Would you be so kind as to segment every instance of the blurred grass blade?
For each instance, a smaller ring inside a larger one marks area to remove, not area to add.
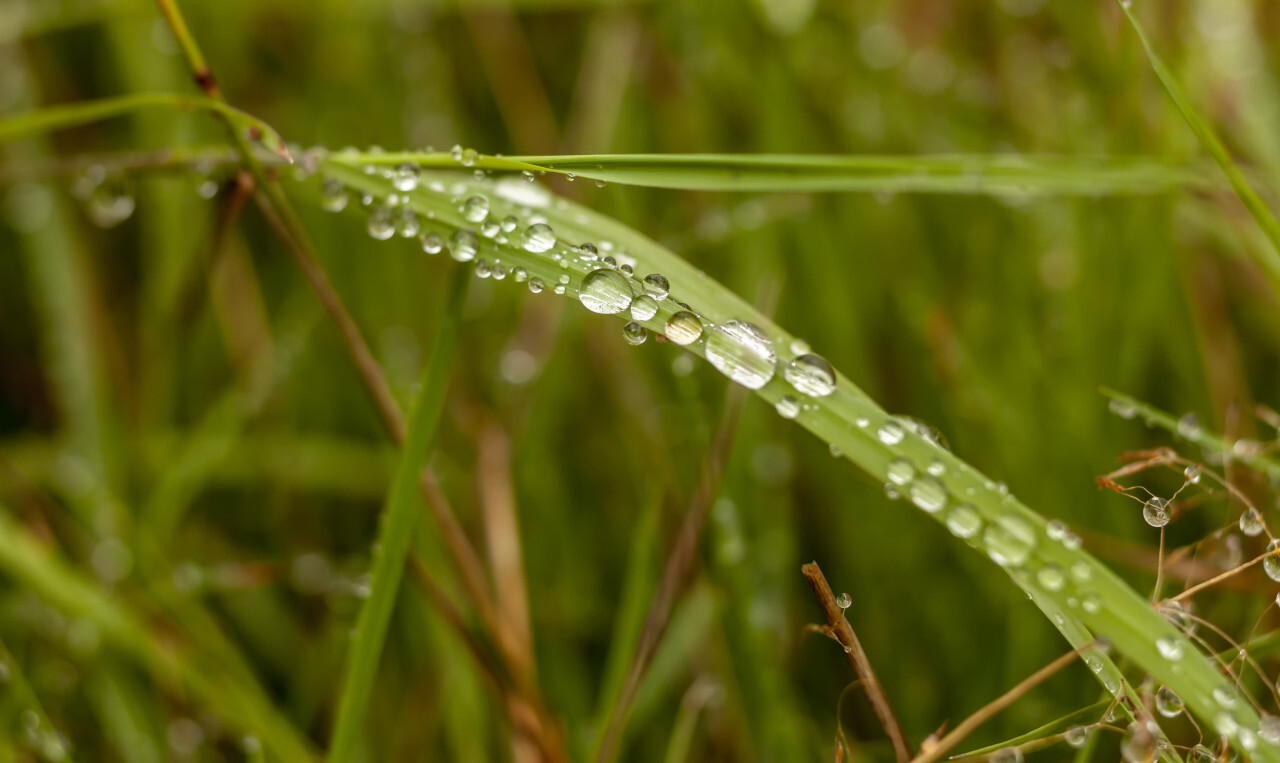
[[[360,729],[376,676],[384,640],[390,621],[421,506],[418,481],[427,461],[443,409],[452,359],[461,320],[461,313],[470,275],[467,268],[458,268],[454,275],[441,326],[421,378],[420,389],[410,414],[408,436],[382,515],[373,566],[370,595],[361,609],[347,659],[344,684],[328,758],[331,763],[344,763],[355,759]]]
[[[1212,185],[1215,180],[1199,168],[1147,158],[1095,158],[1000,155],[956,155],[910,156],[875,155],[663,154],[492,157],[478,154],[464,165],[452,153],[398,153],[370,154],[345,151],[332,155],[332,160],[357,165],[396,165],[407,162],[429,168],[545,172],[626,185],[700,191],[801,192],[840,191],[883,192],[920,192],[954,194],[1016,194],[1035,193],[1068,195],[1122,193],[1149,193]]]
[[[38,109],[0,120],[0,143],[6,142],[47,132],[94,123],[143,109],[160,107],[188,111],[202,110],[219,113],[232,123],[241,134],[262,145],[274,153],[288,160],[289,156],[284,141],[275,130],[261,120],[221,102],[206,97],[164,93],[143,93]]]
[[[1274,287],[1280,290],[1280,223],[1250,185],[1207,120],[1203,118],[1188,98],[1161,58],[1157,55],[1138,20],[1128,0],[1117,1],[1140,41],[1152,68],[1179,112],[1201,144],[1223,171],[1231,186],[1273,247],[1269,250],[1248,246],[1271,279]]]
[[[184,685],[212,711],[224,717],[242,730],[254,733],[283,761],[308,761],[313,759],[309,744],[256,688],[244,685],[200,655],[164,645],[148,631],[141,617],[134,615],[44,548],[31,535],[14,523],[8,511],[0,506],[0,569],[70,615],[88,620],[99,629],[105,641],[138,660],[174,689]]]
[[[993,753],[1003,748],[1019,746],[1062,733],[1073,727],[1090,725],[1098,720],[1111,704],[1111,699],[1104,699],[1041,726],[1033,730],[1009,739],[977,749],[968,751],[956,757],[960,759]]]
[[[1106,396],[1131,410],[1148,424],[1157,426],[1209,451],[1220,454],[1225,458],[1245,464],[1276,479],[1280,479],[1280,464],[1266,456],[1261,448],[1241,447],[1241,443],[1250,442],[1245,440],[1231,442],[1201,426],[1193,427],[1179,426],[1179,421],[1172,415],[1130,396],[1104,387],[1100,390]]]

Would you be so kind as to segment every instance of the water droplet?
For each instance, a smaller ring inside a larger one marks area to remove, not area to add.
[[[1185,479],[1192,484],[1197,484],[1201,481],[1203,468],[1197,464],[1193,464],[1186,467],[1184,474]]]
[[[1280,554],[1280,539],[1274,539],[1268,543],[1266,550],[1267,556],[1264,560],[1263,565],[1265,573],[1274,581],[1280,582]]]
[[[899,485],[907,485],[915,476],[916,472],[914,467],[911,462],[904,458],[896,458],[889,463],[887,469],[888,480],[893,483]]]
[[[1191,605],[1178,600],[1169,600],[1161,603],[1156,610],[1172,625],[1179,630],[1188,633],[1194,630],[1195,624],[1191,616]]]
[[[630,345],[639,345],[644,343],[648,337],[648,333],[644,326],[635,322],[628,322],[623,327],[623,337],[625,342]]]
[[[784,370],[784,377],[798,392],[813,397],[823,397],[829,395],[835,390],[836,384],[835,372],[829,362],[816,354],[805,354],[792,359]]]
[[[471,167],[475,165],[479,157],[478,152],[472,148],[465,148],[457,152],[454,159],[458,161],[464,166]]]
[[[1143,518],[1150,526],[1159,528],[1167,525],[1170,520],[1170,514],[1167,501],[1158,497],[1152,497],[1144,504],[1143,513]]]
[[[1222,712],[1217,715],[1214,720],[1214,729],[1221,735],[1225,737],[1234,737],[1239,730],[1239,726],[1236,720],[1230,713]],[[1215,697],[1218,691],[1215,690]]]
[[[759,389],[771,380],[775,372],[776,355],[771,341],[758,326],[743,321],[731,320],[719,325],[713,326],[708,333],[705,342],[705,356],[712,366],[734,381],[749,389]]]
[[[1239,527],[1241,532],[1245,535],[1251,537],[1255,537],[1261,534],[1265,529],[1265,522],[1261,513],[1256,507],[1250,506],[1241,513],[1239,520]]]
[[[526,281],[528,277],[526,269],[520,266],[516,266],[512,271],[513,280],[518,283],[522,283]]]
[[[409,192],[413,191],[418,187],[420,174],[420,168],[415,164],[406,162],[399,165],[392,173],[391,180],[393,187],[402,192]]]
[[[1102,600],[1095,594],[1090,593],[1083,598],[1081,605],[1085,612],[1091,614],[1098,614],[1102,608]]]
[[[562,283],[557,283],[553,288],[553,292],[558,295],[564,295],[567,289],[566,285]]]
[[[466,262],[474,259],[477,253],[478,244],[476,235],[472,231],[466,230],[457,230],[452,237],[451,255],[454,260],[461,262]]]
[[[951,508],[946,519],[946,525],[952,534],[963,539],[970,539],[976,537],[982,528],[982,519],[976,510],[968,504],[959,504]]]
[[[1076,726],[1067,730],[1064,734],[1064,739],[1069,746],[1075,749],[1080,749],[1084,747],[1088,741],[1090,735],[1090,731],[1087,727],[1081,726]]]
[[[1037,571],[1037,580],[1041,587],[1047,591],[1054,592],[1060,591],[1064,588],[1066,581],[1066,577],[1061,568],[1054,564],[1046,564]]]
[[[1202,432],[1202,427],[1196,414],[1189,412],[1184,415],[1178,420],[1176,428],[1178,435],[1187,440],[1192,440],[1200,436]]]
[[[349,195],[344,185],[338,180],[334,178],[328,178],[322,183],[321,200],[321,205],[324,210],[332,212],[340,212],[345,209],[349,202]]]
[[[1174,718],[1183,712],[1184,708],[1184,704],[1180,697],[1170,688],[1164,685],[1160,686],[1155,695],[1155,706],[1159,714],[1167,718]]]
[[[551,227],[545,223],[534,223],[528,227],[524,233],[522,246],[527,252],[540,253],[550,250],[556,243],[556,238]]]
[[[800,406],[798,401],[794,398],[790,396],[784,396],[778,400],[775,406],[777,413],[784,418],[789,419],[793,419],[797,417],[800,411]]]
[[[410,207],[397,207],[393,215],[396,232],[402,237],[407,238],[417,237],[421,229],[420,221],[416,213]]]
[[[1157,638],[1155,643],[1158,652],[1166,659],[1172,661],[1180,660],[1183,655],[1183,647],[1181,642],[1176,637],[1165,635]]]
[[[596,246],[589,242],[582,242],[576,249],[580,259],[586,262],[592,262],[598,259],[598,250]]]
[[[899,444],[904,439],[904,431],[901,425],[891,419],[882,424],[877,433],[878,439],[883,443],[891,446]]]
[[[901,494],[897,487],[891,483],[886,482],[883,487],[887,498],[892,501],[898,500],[901,496]]]
[[[846,610],[850,607],[852,602],[851,597],[848,593],[842,593],[837,596],[836,601],[837,606],[842,610]]]
[[[1022,752],[1016,747],[1006,747],[991,754],[989,759],[990,763],[1024,763],[1024,757]]]
[[[1214,700],[1222,709],[1228,709],[1234,706],[1236,702],[1236,694],[1234,688],[1223,686],[1218,686],[1213,689],[1212,694]]]
[[[668,340],[678,345],[687,346],[697,341],[703,333],[703,326],[701,320],[691,312],[681,311],[672,315],[665,324],[664,334]]]
[[[1131,419],[1135,417],[1137,413],[1137,409],[1130,403],[1113,398],[1108,405],[1111,412],[1120,417],[1126,419]]]
[[[483,259],[478,259],[475,264],[474,272],[477,277],[482,279],[490,277],[492,273],[492,269],[489,263]]]
[[[1217,763],[1217,757],[1214,752],[1202,744],[1198,744],[1187,755],[1187,763]]]
[[[1015,514],[1006,514],[987,527],[983,538],[988,554],[993,561],[1002,566],[1019,567],[1028,559],[1036,543],[1036,534],[1030,523]]]
[[[945,506],[947,499],[946,489],[940,481],[932,477],[923,477],[912,481],[909,491],[912,502],[919,508],[930,513],[935,513]]]
[[[1280,717],[1264,713],[1261,717],[1258,732],[1258,738],[1265,742],[1274,745],[1280,745]]]
[[[843,451],[836,444],[832,443],[828,448],[831,456],[835,458],[839,458],[843,456]]]
[[[632,318],[638,321],[643,321],[648,320],[654,317],[658,311],[659,305],[654,299],[646,294],[643,294],[634,299],[631,305],[631,314]]]
[[[477,194],[469,197],[463,202],[459,210],[466,221],[473,223],[480,223],[486,220],[489,214],[490,206],[488,199],[484,195]]]
[[[646,275],[642,282],[644,293],[656,300],[661,300],[666,298],[670,291],[670,285],[668,279],[663,275],[656,273]]]
[[[1122,759],[1127,763],[1149,763],[1154,759],[1156,752],[1156,739],[1160,737],[1159,727],[1152,721],[1135,721],[1129,725],[1127,737],[1121,741],[1120,748]]]
[[[601,314],[615,314],[627,309],[632,303],[633,293],[631,283],[627,278],[614,271],[602,268],[592,271],[583,279],[579,293],[579,300],[590,311]],[[567,280],[566,276],[561,280]]]
[[[946,466],[944,462],[939,459],[932,459],[926,469],[929,474],[936,477],[942,477],[946,472]]]
[[[528,282],[528,288],[531,293],[539,293],[543,291],[545,287],[544,281],[537,277],[531,277]]]
[[[377,240],[387,240],[395,234],[395,227],[392,208],[384,205],[380,205],[373,208],[370,212],[367,223],[367,229],[370,236]]]
[[[432,232],[421,237],[421,242],[423,251],[431,256],[437,254],[444,248],[444,242],[440,235]]]

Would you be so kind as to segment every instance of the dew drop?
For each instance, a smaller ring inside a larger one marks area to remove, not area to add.
[[[643,321],[648,320],[654,317],[658,311],[659,305],[654,299],[646,294],[642,294],[632,301],[630,310],[632,318],[638,321]]]
[[[451,255],[454,260],[461,262],[468,262],[476,257],[478,244],[476,235],[470,230],[457,230],[452,237]]]
[[[1084,747],[1088,741],[1090,734],[1089,728],[1082,726],[1076,726],[1067,730],[1064,734],[1064,739],[1069,746],[1075,749],[1080,749]]]
[[[403,238],[412,238],[417,236],[421,229],[421,223],[416,213],[411,207],[397,207],[393,215],[396,232]]]
[[[463,166],[470,167],[475,165],[479,157],[478,152],[472,148],[465,148],[460,151],[456,158]]]
[[[897,486],[886,482],[883,487],[887,498],[892,501],[898,500],[902,496]]]
[[[904,458],[895,458],[888,464],[887,471],[888,480],[897,485],[906,485],[914,479],[916,471],[911,462]]]
[[[877,433],[878,438],[882,443],[892,446],[901,443],[904,437],[904,431],[901,425],[891,420],[882,424]]]
[[[579,300],[590,311],[600,314],[615,314],[627,309],[631,305],[633,297],[631,282],[625,277],[614,271],[602,268],[592,271],[583,279],[579,293]],[[567,280],[566,276],[561,280]]]
[[[1261,513],[1256,507],[1250,506],[1241,513],[1239,520],[1239,527],[1241,532],[1245,535],[1251,537],[1255,537],[1261,534],[1265,528],[1265,523]]]
[[[392,173],[391,180],[393,187],[402,192],[410,192],[416,190],[419,184],[420,172],[420,168],[415,164],[406,162],[399,165]]]
[[[755,325],[744,321],[730,320],[721,325],[713,326],[708,333],[705,343],[705,356],[712,366],[732,380],[749,389],[760,389],[774,377],[776,357],[772,341]]]
[[[586,262],[592,262],[598,259],[598,250],[596,246],[589,242],[583,242],[577,248],[577,252],[580,258]]]
[[[495,262],[493,266],[493,273],[492,275],[493,279],[499,281],[504,280],[508,272],[506,266],[499,262]]]
[[[1095,594],[1087,594],[1080,603],[1084,611],[1090,614],[1098,614],[1102,609],[1102,600]]]
[[[1202,744],[1199,744],[1190,750],[1187,756],[1187,763],[1217,763],[1217,757],[1214,752]]]
[[[1057,592],[1063,589],[1067,578],[1061,568],[1054,564],[1046,564],[1038,570],[1036,574],[1037,580],[1041,587],[1047,591],[1052,592]]]
[[[946,472],[946,466],[944,462],[939,459],[932,459],[926,468],[926,471],[931,475],[937,477],[943,476]]]
[[[490,206],[488,199],[484,195],[476,194],[467,198],[460,207],[460,211],[465,220],[472,223],[480,223],[486,220],[489,214]],[[501,226],[497,227],[500,231]]]
[[[1181,642],[1173,636],[1164,635],[1157,638],[1155,643],[1158,652],[1166,659],[1172,661],[1180,660],[1183,655],[1183,648]]]
[[[656,300],[661,300],[666,298],[670,291],[670,285],[668,279],[662,275],[655,272],[644,277],[642,284],[644,292],[647,296],[651,297]]]
[[[444,242],[441,236],[435,233],[429,233],[420,238],[423,251],[427,254],[432,255],[438,254],[444,247]]]
[[[1193,440],[1201,435],[1202,429],[1199,419],[1195,413],[1189,412],[1182,416],[1178,421],[1176,427],[1177,434],[1183,438],[1189,440]]]
[[[1179,600],[1171,599],[1160,604],[1157,608],[1158,613],[1167,621],[1176,628],[1181,631],[1189,633],[1194,629],[1195,623],[1191,616],[1190,605]]]
[[[844,455],[842,450],[835,444],[833,443],[829,445],[829,449],[830,455],[834,458],[839,458]]]
[[[567,289],[565,284],[561,283],[557,283],[553,288],[553,292],[558,295],[564,295]]]
[[[328,178],[322,183],[321,198],[321,205],[324,210],[331,212],[340,212],[346,208],[349,202],[349,195],[344,185],[338,180],[334,178]]]
[[[1112,399],[1109,404],[1109,408],[1112,413],[1124,419],[1131,419],[1135,417],[1137,413],[1137,409],[1132,404],[1116,399]]]
[[[633,346],[643,344],[648,337],[648,333],[644,326],[635,322],[628,322],[623,327],[623,338],[626,343]]]
[[[370,212],[367,223],[367,229],[370,236],[377,240],[387,240],[395,234],[395,224],[393,220],[393,212],[392,208],[384,205],[380,205],[373,208]]]
[[[923,477],[913,481],[910,486],[909,491],[912,502],[919,508],[930,513],[935,513],[945,506],[947,499],[946,489],[940,481],[932,477]]]
[[[842,610],[846,610],[851,606],[852,602],[851,596],[847,593],[842,593],[837,596],[836,601],[837,606]]]
[[[556,238],[551,227],[545,223],[534,223],[527,228],[523,235],[522,247],[527,251],[535,253],[541,253],[549,250],[556,244]]]
[[[1184,704],[1181,698],[1171,689],[1167,686],[1162,685],[1157,691],[1155,695],[1155,706],[1158,713],[1167,718],[1173,718],[1181,714],[1184,709]]]
[[[1280,582],[1280,554],[1280,539],[1274,539],[1267,544],[1266,551],[1267,555],[1263,563],[1265,573],[1274,581]]]
[[[1197,464],[1193,464],[1186,467],[1184,471],[1184,476],[1187,481],[1192,484],[1197,484],[1201,481],[1203,468]]]
[[[813,397],[824,397],[831,394],[836,389],[836,379],[835,372],[830,363],[820,356],[813,354],[805,354],[792,359],[784,370],[784,377],[798,392]]]
[[[678,345],[687,346],[697,341],[703,333],[703,326],[700,319],[692,313],[687,311],[679,311],[671,316],[666,322],[664,334],[668,340]]]
[[[528,288],[531,293],[539,293],[543,291],[545,287],[544,282],[540,278],[535,276],[530,278],[528,281]]]
[[[800,411],[800,404],[796,399],[790,396],[784,396],[778,400],[775,406],[777,413],[785,419],[795,419],[798,415]]]
[[[976,510],[968,504],[960,504],[952,507],[947,516],[946,521],[947,527],[952,534],[963,539],[970,539],[976,537],[982,528],[982,519]]]
[[[1158,528],[1166,526],[1170,520],[1170,514],[1167,500],[1157,497],[1152,497],[1144,504],[1143,511],[1143,517],[1148,525]]]
[[[1022,752],[1016,747],[1007,747],[993,752],[989,759],[990,763],[1024,763],[1024,757]]]
[[[993,561],[1002,566],[1011,567],[1019,567],[1028,559],[1036,543],[1036,536],[1033,528],[1025,519],[1013,514],[1006,514],[987,527],[983,538],[988,554]]]
[[[480,259],[475,262],[474,274],[479,278],[484,279],[490,277],[492,273],[492,269],[489,263],[485,259]]]
[[[1280,717],[1267,714],[1263,714],[1260,720],[1258,732],[1258,738],[1269,744],[1276,745],[1280,745]]]

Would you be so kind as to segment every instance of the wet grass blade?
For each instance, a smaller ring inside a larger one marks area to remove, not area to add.
[[[344,684],[329,752],[330,763],[344,763],[355,759],[361,725],[373,687],[383,646],[414,534],[414,526],[422,509],[418,481],[427,461],[443,409],[452,359],[461,320],[461,311],[470,274],[460,268],[455,274],[445,309],[444,319],[422,375],[420,389],[410,414],[408,436],[381,518],[377,543],[380,550],[374,555],[370,595],[361,609],[347,661]]]

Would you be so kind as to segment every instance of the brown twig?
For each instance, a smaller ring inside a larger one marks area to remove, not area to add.
[[[605,732],[595,759],[599,763],[610,760],[619,739],[632,702],[668,623],[676,599],[683,589],[697,553],[698,543],[710,508],[718,491],[725,464],[733,442],[739,417],[745,398],[745,388],[733,385],[726,396],[715,438],[697,488],[666,562],[658,589],[651,604],[622,689],[610,713]]]
[[[1073,650],[1056,659],[1028,677],[1004,694],[977,711],[964,720],[945,736],[914,759],[911,763],[933,763],[939,760],[978,727],[1011,705],[1033,688],[1076,660],[1079,656],[1078,650]]]
[[[843,646],[851,667],[862,683],[863,688],[890,740],[899,763],[906,763],[911,760],[912,752],[889,702],[853,629],[844,616],[844,611],[839,605],[824,575],[816,562],[811,562],[802,566],[801,571],[813,590],[819,604],[828,620],[829,634]]]

